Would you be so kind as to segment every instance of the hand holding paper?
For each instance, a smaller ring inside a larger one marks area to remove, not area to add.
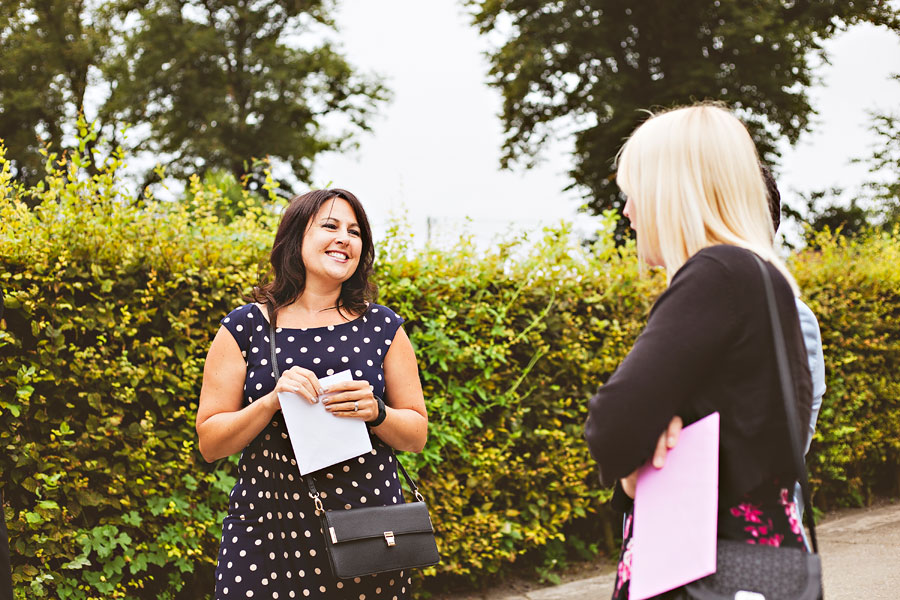
[[[683,427],[683,421],[681,417],[676,415],[670,422],[670,424],[660,437],[658,441],[657,446],[651,461],[652,465],[658,469],[663,467],[669,451],[676,446]],[[633,499],[635,496],[635,490],[637,483],[637,477],[641,468],[640,467],[627,477],[620,480],[623,490],[628,497]]]
[[[360,419],[337,418],[326,410],[323,402],[310,403],[296,394],[281,391],[278,395],[285,421],[301,475],[305,475],[320,469],[372,451],[372,446],[365,423]],[[320,399],[327,396],[328,387],[340,382],[353,380],[349,369],[318,380],[326,392]]]
[[[314,372],[298,366],[294,366],[282,372],[275,389],[278,392],[286,392],[295,394],[300,397],[309,402],[318,402],[318,398],[323,394],[322,385]]]
[[[368,422],[375,420],[378,416],[379,412],[378,404],[373,394],[373,388],[366,380],[349,380],[329,385],[322,399],[327,411],[339,418],[350,418],[359,419]]]

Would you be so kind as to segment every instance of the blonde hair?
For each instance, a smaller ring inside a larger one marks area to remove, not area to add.
[[[795,281],[774,249],[774,230],[756,148],[745,126],[727,110],[710,103],[672,110],[651,117],[636,129],[621,149],[617,159],[617,183],[631,201],[637,236],[638,254],[644,261],[659,260],[666,268],[669,281],[683,264],[700,249],[718,244],[733,245],[748,249],[777,267],[787,279],[796,295],[798,291]]]

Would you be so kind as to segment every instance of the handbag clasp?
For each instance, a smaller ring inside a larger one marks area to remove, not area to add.
[[[324,512],[324,508],[318,492],[313,493],[309,492],[310,499],[313,499],[317,513]]]
[[[386,541],[388,547],[392,547],[396,545],[393,531],[387,531],[383,534]]]

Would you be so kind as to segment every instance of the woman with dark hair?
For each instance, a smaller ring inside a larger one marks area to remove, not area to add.
[[[371,232],[363,207],[354,195],[342,189],[316,190],[292,199],[282,218],[270,255],[271,278],[253,289],[252,302],[234,310],[225,317],[207,356],[196,424],[201,453],[208,462],[241,452],[237,481],[231,493],[215,575],[216,599],[242,598],[398,598],[409,597],[409,574],[402,571],[340,581],[331,572],[315,507],[300,476],[280,407],[278,392],[293,392],[312,404],[321,400],[334,417],[366,421],[373,448],[371,453],[318,470],[313,475],[325,510],[403,503],[403,497],[393,450],[421,452],[427,438],[427,416],[413,348],[401,325],[404,319],[388,308],[371,302],[375,291],[370,279],[374,255]],[[275,343],[280,377],[276,382],[270,359],[268,315],[276,319]],[[354,380],[323,389],[319,379],[349,369]]]

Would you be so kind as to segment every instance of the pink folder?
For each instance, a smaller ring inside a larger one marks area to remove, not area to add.
[[[631,600],[644,600],[711,574],[716,571],[716,541],[718,498],[718,459],[720,420],[718,413],[713,413],[683,429],[676,447],[669,451],[664,467],[659,470],[648,464],[639,470],[635,494],[630,595]]]

